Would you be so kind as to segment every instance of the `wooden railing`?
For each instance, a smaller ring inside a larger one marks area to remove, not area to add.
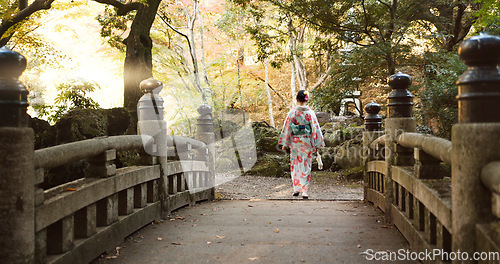
[[[490,222],[484,223],[480,223],[476,225],[476,231],[478,238],[476,243],[477,247],[489,252],[500,252],[500,161],[489,162],[486,166],[484,166],[481,172],[481,180],[491,193],[491,211],[493,218]]]
[[[180,137],[168,137],[169,146],[176,146],[178,156],[189,157],[189,160],[184,160],[167,162],[166,157],[149,157],[149,165],[127,167],[117,169],[113,162],[118,151],[143,149],[143,142],[141,136],[118,136],[86,140],[35,151],[35,168],[38,184],[43,181],[43,174],[45,170],[77,160],[87,159],[91,165],[87,177],[55,187],[45,191],[40,189],[36,190],[35,214],[36,260],[40,263],[88,263],[101,254],[114,248],[122,242],[125,237],[153,221],[162,219],[173,210],[195,202],[214,198],[213,177],[206,144],[192,139]]]
[[[388,113],[382,132],[382,119],[378,113],[380,106],[372,104],[364,109],[369,113],[365,121],[364,143],[365,165],[365,199],[385,212],[386,221],[393,224],[409,242],[413,252],[432,252],[433,258],[419,259],[424,263],[500,263],[500,151],[500,114],[500,98],[498,91],[500,80],[498,53],[491,53],[500,47],[500,38],[486,35],[471,38],[462,44],[460,51],[461,58],[469,67],[458,81],[459,89],[459,109],[458,124],[453,125],[451,141],[433,136],[416,133],[416,120],[413,116],[413,97],[407,89],[411,83],[411,77],[401,73],[393,75],[389,78],[389,86],[394,90],[389,94],[387,107]],[[490,59],[494,54],[497,59]]]
[[[376,160],[367,163],[367,171],[369,179],[367,200],[373,203],[385,212],[389,211],[391,221],[400,231],[407,240],[411,242],[412,250],[419,252],[431,252],[435,249],[442,249],[446,252],[451,252],[451,227],[452,223],[451,206],[451,181],[449,177],[444,177],[440,172],[439,164],[450,160],[451,142],[446,140],[430,136],[413,133],[403,133],[398,136],[396,143],[400,146],[414,151],[414,166],[404,166],[390,165],[392,188],[392,193],[389,195],[383,191],[390,188],[385,187],[387,174],[387,165],[385,161]],[[375,147],[382,141],[382,137],[371,146]],[[393,201],[388,204],[387,197],[392,197]],[[387,210],[388,205],[392,208]]]

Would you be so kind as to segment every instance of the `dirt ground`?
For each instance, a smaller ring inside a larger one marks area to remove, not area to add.
[[[293,191],[292,186],[292,182],[290,178],[282,178],[255,176],[239,176],[216,187],[216,198],[228,200],[236,199],[303,199],[300,197],[294,197],[291,195]],[[349,180],[344,179],[341,173],[331,172],[313,172],[311,181],[309,187],[309,199],[324,200],[346,200],[350,201],[363,199],[363,181]]]

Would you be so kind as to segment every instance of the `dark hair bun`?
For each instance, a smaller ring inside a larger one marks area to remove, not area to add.
[[[296,98],[299,102],[307,102],[309,98],[308,93],[306,90],[302,90],[298,91]]]

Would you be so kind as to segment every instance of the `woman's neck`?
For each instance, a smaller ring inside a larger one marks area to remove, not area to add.
[[[297,105],[300,106],[305,106],[306,104],[306,102],[303,102],[297,101]]]

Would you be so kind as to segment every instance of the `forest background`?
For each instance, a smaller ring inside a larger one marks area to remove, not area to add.
[[[264,121],[279,129],[286,115],[295,102],[294,95],[300,89],[311,90],[311,105],[317,111],[339,114],[340,100],[359,90],[363,104],[375,101],[385,107],[388,92],[387,77],[399,71],[412,75],[413,83],[410,89],[415,96],[415,113],[421,131],[449,138],[451,134],[451,126],[457,119],[456,80],[466,68],[457,56],[457,47],[463,39],[482,32],[500,36],[500,2],[493,0],[454,1],[450,0],[350,0],[338,1],[316,0],[264,0],[199,0],[97,0],[93,1],[63,0],[59,1],[49,0],[21,1],[0,0],[0,43],[24,55],[28,61],[28,68],[21,78],[30,91],[31,114],[54,122],[72,108],[126,107],[134,113],[140,95],[138,85],[141,80],[152,77],[165,83],[161,94],[165,101],[165,110],[169,133],[187,136],[195,134],[196,108],[205,102],[213,107],[216,118],[228,111],[244,113],[243,120]]]

